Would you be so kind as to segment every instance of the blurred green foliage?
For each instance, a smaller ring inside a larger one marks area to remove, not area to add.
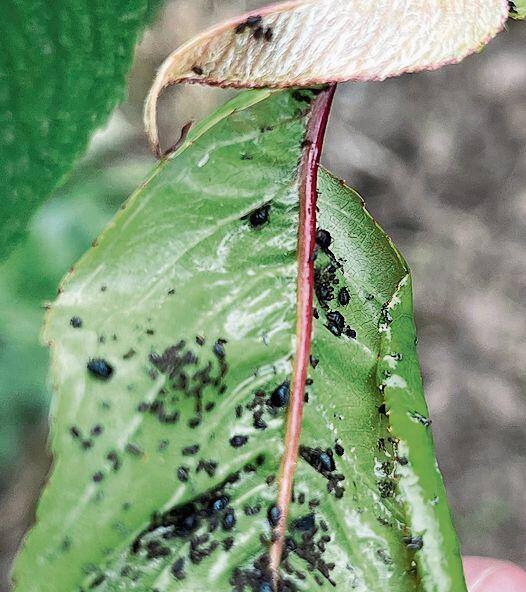
[[[49,3],[42,0],[4,0],[2,4],[2,18],[0,22],[0,191],[1,198],[0,237],[0,258],[9,253],[21,237],[32,213],[71,169],[75,161],[85,152],[91,133],[105,122],[117,104],[123,99],[126,77],[132,62],[134,47],[141,32],[162,0],[126,0],[118,4],[101,0],[55,0]]]
[[[151,165],[151,160],[138,157],[119,162],[112,159],[113,153],[110,147],[106,146],[78,166],[68,183],[37,211],[30,222],[26,237],[16,248],[8,259],[0,264],[0,291],[2,303],[0,310],[0,473],[5,475],[21,450],[21,440],[28,429],[40,422],[47,412],[49,397],[46,380],[48,367],[48,352],[40,343],[40,331],[43,319],[45,302],[54,299],[59,281],[69,267],[88,247],[122,202],[138,185]]]

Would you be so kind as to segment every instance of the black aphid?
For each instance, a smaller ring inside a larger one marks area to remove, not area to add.
[[[378,549],[376,553],[377,553],[377,555],[380,559],[385,565],[392,565],[393,561],[387,550],[383,549]]]
[[[259,409],[254,411],[253,416],[253,425],[255,429],[264,430],[268,427],[266,422],[262,419],[263,414],[263,410]]]
[[[316,232],[316,242],[319,247],[323,250],[327,250],[330,246],[332,242],[332,238],[329,232],[323,229],[318,229]]]
[[[146,547],[147,551],[147,559],[150,560],[162,557],[170,556],[170,549],[162,544],[158,540],[147,541]]]
[[[255,210],[245,217],[248,220],[251,227],[256,228],[260,227],[269,222],[270,214],[270,209],[271,209],[269,204],[265,204]]]
[[[216,498],[211,501],[211,506],[214,511],[218,512],[223,510],[227,508],[229,501],[228,497],[224,496],[221,496]]]
[[[182,449],[182,452],[183,456],[190,456],[195,454],[199,451],[200,447],[198,444],[194,444],[196,445],[188,446]]]
[[[294,521],[292,525],[294,529],[301,531],[306,532],[312,531],[315,527],[315,514],[311,513],[302,517],[301,517]]]
[[[224,359],[225,355],[225,351],[224,344],[228,342],[227,341],[223,339],[218,339],[215,343],[213,347],[213,352],[216,357],[220,359]]]
[[[273,407],[278,408],[284,407],[288,404],[290,393],[290,386],[288,381],[285,381],[275,389],[271,395],[270,399],[270,403]]]
[[[91,583],[88,588],[92,589],[96,588],[99,586],[104,582],[106,578],[105,574],[100,574],[96,576],[96,577]]]
[[[310,364],[313,369],[315,369],[319,363],[319,359],[311,355],[310,358]]]
[[[246,26],[253,28],[258,26],[262,23],[262,19],[263,20],[261,15],[252,15],[247,18],[245,22]]]
[[[197,75],[201,76],[203,74],[203,70],[200,66],[196,65],[192,66],[192,72],[196,74]]]
[[[253,37],[258,40],[264,37],[264,28],[261,26],[259,26],[255,28],[253,32]]]
[[[281,511],[279,507],[274,505],[270,507],[267,513],[268,522],[273,528],[277,526],[279,523],[281,516]]]
[[[326,282],[317,282],[315,286],[316,295],[322,304],[333,299],[334,298],[334,294],[332,286]],[[316,315],[315,318],[319,318]]]
[[[386,478],[378,481],[377,486],[378,484],[378,489],[382,498],[386,499],[392,497],[395,493],[395,483],[392,479]]]
[[[72,426],[69,431],[70,431],[71,436],[76,439],[79,438],[80,438],[81,434],[80,429],[76,426]]]
[[[199,473],[202,471],[205,471],[209,477],[214,477],[217,467],[217,462],[210,460],[205,460],[201,459],[198,464],[196,468],[196,472]]]
[[[244,21],[236,26],[235,31],[236,34],[240,34],[244,32],[247,27],[252,29],[260,25],[262,21],[262,17],[259,15],[255,15],[249,17]]]
[[[264,34],[265,41],[270,42],[273,38],[273,31],[271,27],[267,27]]]
[[[104,476],[102,472],[100,471],[99,471],[94,474],[93,474],[92,478],[94,482],[100,482],[103,480]]]
[[[350,296],[347,288],[344,287],[339,291],[338,296],[338,300],[341,306],[346,306],[349,304],[350,300]]]
[[[261,510],[261,506],[257,505],[258,506],[245,506],[243,510],[246,516],[253,516],[258,514]]]
[[[415,411],[416,412],[411,412],[410,414],[412,418],[413,419],[421,424],[426,428],[431,426],[432,425],[432,421],[431,419],[426,417]]]
[[[300,456],[305,460],[316,470],[322,473],[332,473],[336,468],[333,457],[332,450],[328,449],[325,451],[320,448],[312,448],[304,446],[300,446]]]
[[[81,328],[82,326],[82,320],[77,316],[73,316],[70,320],[70,325],[74,328]]]
[[[335,446],[335,453],[339,456],[343,456],[344,452],[344,448],[338,443],[336,443]]]
[[[201,418],[197,417],[193,417],[195,418],[191,418],[188,422],[188,426],[193,429],[194,429],[199,426],[201,422]]]
[[[410,536],[412,537],[407,537],[403,538],[403,541],[408,548],[415,551],[420,550],[423,548],[423,538],[420,536]]]
[[[356,331],[348,326],[342,331],[348,337],[352,339],[356,339],[357,335]]]
[[[334,335],[337,337],[340,337],[342,332],[342,331],[337,325],[330,323],[329,322],[326,326],[329,331]]]
[[[103,429],[104,428],[100,425],[98,424],[94,426],[93,426],[90,433],[91,433],[92,436],[98,436],[102,433]]]
[[[223,517],[222,521],[222,525],[223,529],[228,531],[229,530],[233,529],[236,523],[236,520],[235,513],[233,509],[229,509],[225,514]]]
[[[184,571],[185,559],[183,558],[178,558],[173,564],[171,568],[171,572],[175,579],[180,580],[181,580],[185,579],[186,575]]]
[[[312,102],[314,91],[307,89],[297,89],[292,91],[291,95],[293,99],[299,102],[303,102],[309,104]]]
[[[343,331],[345,324],[345,320],[343,316],[340,312],[336,311],[332,311],[327,313],[327,319],[328,323],[336,326],[341,331]]]
[[[125,448],[126,452],[134,456],[140,456],[144,453],[143,452],[138,446],[132,443],[128,443]]]
[[[187,482],[189,477],[189,471],[188,467],[182,466],[180,466],[177,470],[177,475],[178,479],[182,482]]]
[[[223,549],[224,551],[228,551],[233,547],[234,543],[234,538],[232,537],[226,537],[222,542]]]
[[[232,437],[231,437],[229,441],[230,445],[235,448],[238,448],[244,446],[248,441],[248,436],[240,435],[236,435]]]
[[[335,464],[331,453],[327,452],[321,452],[318,457],[321,468],[325,471],[330,472],[335,470]]]
[[[90,373],[97,378],[101,380],[108,380],[112,376],[113,372],[113,367],[105,360],[101,358],[95,358],[89,360],[87,364],[87,368]]]

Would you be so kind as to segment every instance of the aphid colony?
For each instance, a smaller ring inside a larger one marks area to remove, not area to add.
[[[241,488],[248,476],[256,467],[245,466],[243,470],[232,474],[218,486],[186,503],[177,505],[162,513],[154,513],[148,525],[134,538],[129,547],[129,556],[118,575],[98,572],[91,579],[88,589],[95,589],[108,579],[123,578],[136,583],[140,581],[143,568],[153,561],[169,561],[171,575],[177,581],[190,579],[192,568],[218,551],[229,552],[236,544],[236,528],[239,519],[238,512],[232,504],[236,498],[236,489]],[[293,580],[304,581],[309,571],[320,586],[325,580],[335,585],[330,573],[336,565],[323,559],[327,545],[331,540],[328,527],[324,520],[315,518],[320,501],[314,498],[308,502],[308,511],[291,522],[286,540],[283,563],[283,575],[278,585],[277,590],[293,592],[299,590]],[[251,568],[234,568],[230,580],[233,592],[259,592],[267,590],[271,583],[268,554],[263,553],[254,560]],[[256,519],[260,521],[264,515],[271,536],[266,536],[264,527],[260,536],[261,547],[267,550],[272,540],[272,529],[277,526],[281,511],[274,505],[268,505],[265,516],[260,501],[252,502],[244,500],[241,510],[246,519]],[[305,564],[306,571],[293,567],[290,561],[293,554]],[[307,503],[305,493],[293,496],[292,503],[301,506]],[[319,462],[329,464],[319,470],[332,469],[332,464],[322,457]],[[273,487],[275,482],[273,478],[267,478],[267,487]],[[254,464],[262,466],[264,458],[259,456]],[[192,455],[197,452],[193,448],[186,453]]]
[[[342,312],[350,304],[351,298],[348,288],[338,278],[343,268],[342,262],[338,261],[332,250],[333,238],[327,230],[318,227],[316,234],[315,293],[320,307],[325,313],[325,328],[337,337],[344,335],[352,339],[356,339],[356,331],[348,326]],[[386,454],[386,460],[377,467],[377,486],[381,498],[391,498],[396,495],[398,478],[396,470],[397,465],[404,466],[408,464],[408,458],[398,456],[398,439],[390,436],[386,438],[381,437],[378,442],[378,450]],[[300,456],[328,480],[328,491],[341,498],[345,490],[339,482],[344,480],[344,475],[336,473],[331,449],[310,448],[304,446],[300,447]],[[393,320],[387,304],[380,308],[379,331],[386,331]],[[411,550],[419,550],[423,544],[422,537],[404,537],[404,541]],[[413,411],[410,418],[428,428],[431,424],[431,420]],[[382,403],[378,408],[378,413],[388,419],[386,404]],[[342,445],[337,442],[334,449],[338,456],[345,454]],[[396,352],[391,356],[396,363],[402,360],[402,354]],[[311,355],[311,366],[315,369],[319,361]],[[385,391],[385,383],[379,385],[380,394]],[[375,296],[367,294],[365,299],[371,301]],[[314,317],[319,319],[319,312],[314,308]],[[335,301],[341,310],[335,310]],[[385,380],[391,375],[384,373]]]
[[[259,15],[253,15],[248,17],[245,21],[237,25],[235,29],[235,34],[238,35],[242,34],[248,29],[255,40],[263,40],[269,42],[273,39],[273,29],[270,27],[265,27],[263,23],[263,18]]]
[[[229,552],[236,544],[236,534],[239,518],[235,504],[235,487],[249,475],[263,470],[265,458],[260,454],[218,486],[188,502],[152,516],[150,523],[132,542],[129,550],[130,560],[119,575],[136,581],[141,578],[140,563],[132,558],[138,557],[147,562],[162,559],[170,562],[172,576],[177,582],[191,576],[191,568],[219,550]],[[158,353],[151,353],[148,358],[150,379],[156,380],[160,374],[166,377],[165,385],[158,392],[153,402],[139,402],[137,412],[151,416],[166,427],[184,420],[190,429],[199,428],[206,413],[214,410],[217,401],[205,400],[204,390],[211,389],[221,396],[227,391],[226,379],[229,369],[227,361],[227,339],[219,338],[207,345],[205,337],[198,335],[194,340],[198,348],[208,348],[204,363],[184,339]],[[336,566],[322,558],[331,539],[328,526],[317,514],[319,499],[308,501],[309,511],[290,523],[286,538],[278,592],[292,592],[298,590],[296,582],[306,580],[307,574],[290,563],[291,556],[299,557],[320,587],[325,582],[336,585],[330,573]],[[328,230],[318,229],[316,234],[317,258],[314,289],[320,307],[325,315],[325,328],[336,337],[356,338],[356,331],[347,324],[343,312],[352,300],[349,291],[339,278],[342,266],[331,250],[332,238]],[[234,408],[234,425],[249,412],[253,429],[265,431],[270,419],[284,412],[289,402],[290,392],[289,380],[283,380],[268,391],[256,390],[250,401]],[[337,458],[346,454],[342,444],[336,440],[333,448],[300,446],[300,458],[327,480],[327,492],[340,499],[345,495],[345,476],[337,470]],[[230,583],[234,592],[273,592],[268,555],[263,551],[249,568],[233,568]],[[181,448],[180,454],[187,459],[173,469],[180,484],[191,482],[193,474],[215,479],[221,459],[200,458],[201,444],[197,442]],[[263,506],[260,499],[243,505],[243,516],[260,520],[265,516],[269,537],[262,531],[260,538],[263,550],[269,548],[281,516],[281,509],[275,505]],[[378,470],[385,476],[377,481],[381,497],[392,497],[396,491],[395,462],[385,461]],[[109,381],[115,373],[115,367],[104,358],[90,358],[86,366],[88,372],[96,381]],[[124,459],[114,449],[105,453],[105,466],[92,475],[93,483],[100,484],[108,473],[120,471]],[[95,440],[105,430],[101,424],[95,424],[85,434],[77,425],[69,428],[71,436],[84,449],[92,448]],[[266,203],[242,218],[253,229],[259,229],[270,222],[271,205]],[[379,438],[378,451],[392,450],[389,456],[403,466],[409,461],[396,455],[397,439]],[[237,450],[249,445],[251,436],[234,432],[228,439],[229,446]],[[251,17],[239,27],[239,34],[250,28],[255,37],[262,17]],[[409,549],[417,551],[423,547],[422,536],[407,536],[403,540]],[[185,397],[193,400],[193,416],[181,418],[180,403]],[[146,453],[136,443],[128,442],[124,451],[131,457],[141,457]],[[103,573],[96,573],[89,589],[99,587],[108,577]],[[387,325],[392,321],[387,307],[382,307],[381,320]],[[75,315],[70,321],[71,328],[82,329],[83,321]],[[276,477],[272,474],[262,476],[268,487],[275,487]],[[305,494],[301,492],[290,501],[294,504],[306,504]],[[415,413],[412,418],[427,427],[432,422]],[[161,439],[156,449],[161,453],[169,444],[169,439]],[[135,356],[137,352],[132,348],[122,356],[126,361]],[[320,360],[311,354],[309,363],[314,371]],[[384,403],[378,409],[380,414],[387,414]],[[314,382],[309,377],[307,386]]]
[[[185,579],[191,566],[198,563],[218,549],[229,551],[235,544],[235,531],[238,519],[226,489],[247,475],[258,471],[264,462],[264,456],[258,455],[253,462],[245,465],[243,471],[232,476],[221,486],[189,503],[153,517],[150,524],[130,545],[130,555],[142,555],[148,561],[165,558],[171,560],[171,573],[175,580]],[[181,421],[178,409],[181,395],[192,398],[195,415],[188,420],[187,426],[194,429],[199,426],[205,413],[214,409],[203,397],[204,387],[211,387],[220,395],[226,391],[225,378],[228,372],[226,340],[220,338],[211,343],[210,348],[215,362],[200,363],[198,354],[182,339],[159,354],[149,354],[151,368],[148,372],[150,379],[155,380],[160,373],[167,377],[166,383],[152,403],[140,402],[136,410],[142,414],[149,414],[168,427]],[[316,532],[314,511],[319,501],[313,500],[309,505],[311,512],[291,524],[291,532],[301,533],[301,540],[295,540],[292,536],[287,539],[286,555],[294,552],[306,562],[309,570],[317,571],[315,579],[328,578],[332,565],[324,562],[321,557],[324,546],[330,539],[325,530],[319,541],[313,541]],[[256,390],[251,401],[234,409],[234,421],[238,421],[247,412],[252,414],[251,424],[258,430],[266,430],[268,418],[284,412],[288,404],[290,393],[289,380],[274,385],[268,394],[261,390]],[[234,569],[231,580],[232,589],[260,591],[272,589],[266,554],[261,554],[250,569]],[[114,373],[114,367],[104,358],[93,358],[87,362],[87,371],[96,380],[109,381]],[[125,460],[113,449],[104,455],[108,469],[98,470],[92,475],[93,483],[103,483],[107,471],[118,472]],[[71,437],[80,442],[83,448],[91,448],[95,439],[104,432],[103,425],[95,424],[85,436],[77,425],[70,428]],[[196,474],[203,473],[211,478],[215,477],[219,461],[199,457],[194,469]],[[247,219],[253,228],[268,220],[269,206],[264,206]],[[171,539],[184,539],[189,551],[183,556],[172,557]],[[182,464],[174,469],[177,479],[184,484],[192,478],[192,470],[189,465]],[[276,506],[269,506],[266,511],[268,528],[273,529],[278,523],[280,511]],[[229,439],[229,446],[239,449],[249,443],[249,436],[235,433]],[[246,517],[258,517],[262,511],[261,502],[244,505],[243,512]],[[199,443],[182,447],[180,456],[190,458],[199,456],[201,448]],[[120,577],[138,578],[140,574],[132,561],[122,569]],[[124,449],[129,456],[141,456],[146,452],[130,441]],[[97,573],[91,581],[90,589],[99,587],[108,577],[103,573]],[[306,577],[303,572],[292,570],[285,557],[284,568],[300,580]],[[294,583],[285,578],[279,585],[279,590],[296,590]],[[206,339],[196,335],[195,342],[200,349],[206,346]],[[269,488],[275,485],[275,475],[267,475],[265,480]],[[272,539],[262,535],[262,545],[267,549]],[[131,349],[122,357],[129,360],[136,355],[135,350]],[[161,440],[158,446],[159,452],[168,445],[169,440]],[[305,504],[305,496],[300,494],[298,503]]]
[[[350,302],[350,294],[346,286],[339,287],[338,271],[342,266],[331,250],[332,238],[329,232],[323,229],[318,229],[316,234],[317,256],[314,279],[315,283],[314,289],[319,304],[325,313],[326,322],[325,327],[336,337],[344,335],[352,339],[356,338],[356,331],[347,324],[344,316],[341,311],[333,310],[331,303],[336,299],[339,306],[345,308]],[[314,308],[314,317],[319,319],[319,312]],[[318,256],[321,250],[323,257]]]

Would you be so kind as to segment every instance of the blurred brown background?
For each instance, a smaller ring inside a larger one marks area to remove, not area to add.
[[[513,23],[482,53],[437,72],[412,75],[379,83],[341,84],[326,145],[324,164],[361,192],[371,212],[399,246],[413,270],[420,352],[437,448],[464,553],[505,557],[526,566],[526,239],[526,23]],[[28,303],[24,318],[32,321],[22,337],[0,320],[0,346],[8,337],[20,346],[13,355],[29,355],[41,365],[29,386],[4,386],[2,414],[11,413],[10,452],[0,478],[0,592],[8,591],[8,570],[21,537],[32,519],[35,502],[49,463],[45,448],[48,395],[45,388],[45,352],[34,349],[41,317],[39,302],[54,296],[51,289],[153,162],[147,150],[141,122],[142,104],[155,69],[172,49],[201,29],[245,9],[261,6],[263,2],[235,0],[174,0],[168,3],[138,48],[130,80],[129,99],[113,117],[107,129],[95,136],[91,151],[55,199],[36,215],[30,239],[0,270],[0,280],[13,277],[15,267],[45,240],[43,224],[62,203],[69,207],[56,233],[66,241],[57,245],[63,259],[44,254],[53,264],[38,301]],[[161,128],[168,139],[176,138],[182,122],[203,116],[232,93],[225,91],[190,87],[167,92],[161,106]]]

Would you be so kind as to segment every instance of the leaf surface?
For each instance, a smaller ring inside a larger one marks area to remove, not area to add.
[[[129,158],[123,164],[111,162],[105,150],[100,150],[84,163],[56,193],[39,208],[29,224],[26,239],[16,247],[6,261],[0,262],[0,290],[2,304],[0,311],[0,401],[0,474],[7,476],[10,469],[14,468],[14,460],[20,457],[22,445],[28,435],[24,427],[30,417],[36,420],[45,416],[49,397],[46,381],[49,359],[48,352],[38,344],[44,314],[43,303],[55,298],[57,286],[66,269],[83,253],[121,204],[144,178],[151,167],[150,158]]]
[[[52,446],[55,457],[54,469],[15,571],[17,592],[124,591],[224,590],[264,592],[270,591],[269,554],[284,446],[287,404],[296,344],[300,162],[314,91],[244,92],[194,129],[172,158],[163,161],[67,277],[49,314],[44,336],[52,347],[52,381],[56,391],[53,412]],[[352,190],[322,170],[319,181],[319,246],[315,263],[315,317],[301,441],[279,581],[279,590],[390,590],[394,592],[465,592],[457,544],[434,456],[416,355],[407,265]]]
[[[130,0],[118,5],[101,0],[55,0],[51,3],[40,0],[5,0],[2,4],[2,19],[0,25],[0,112],[2,136],[0,144],[0,191],[2,198],[0,206],[0,258],[4,256],[23,233],[31,213],[54,189],[85,149],[91,132],[103,124],[114,107],[122,100],[125,81],[138,35],[150,18],[154,8],[160,4],[159,0]]]
[[[352,80],[381,80],[404,73],[436,68],[460,61],[471,53],[480,49],[501,30],[508,15],[509,6],[507,0],[396,0],[377,2],[366,0],[293,0],[264,8],[212,28],[191,40],[169,56],[159,70],[146,104],[145,123],[154,151],[160,152],[156,120],[156,100],[164,87],[182,82],[239,87],[277,87],[310,86],[322,83]]]

